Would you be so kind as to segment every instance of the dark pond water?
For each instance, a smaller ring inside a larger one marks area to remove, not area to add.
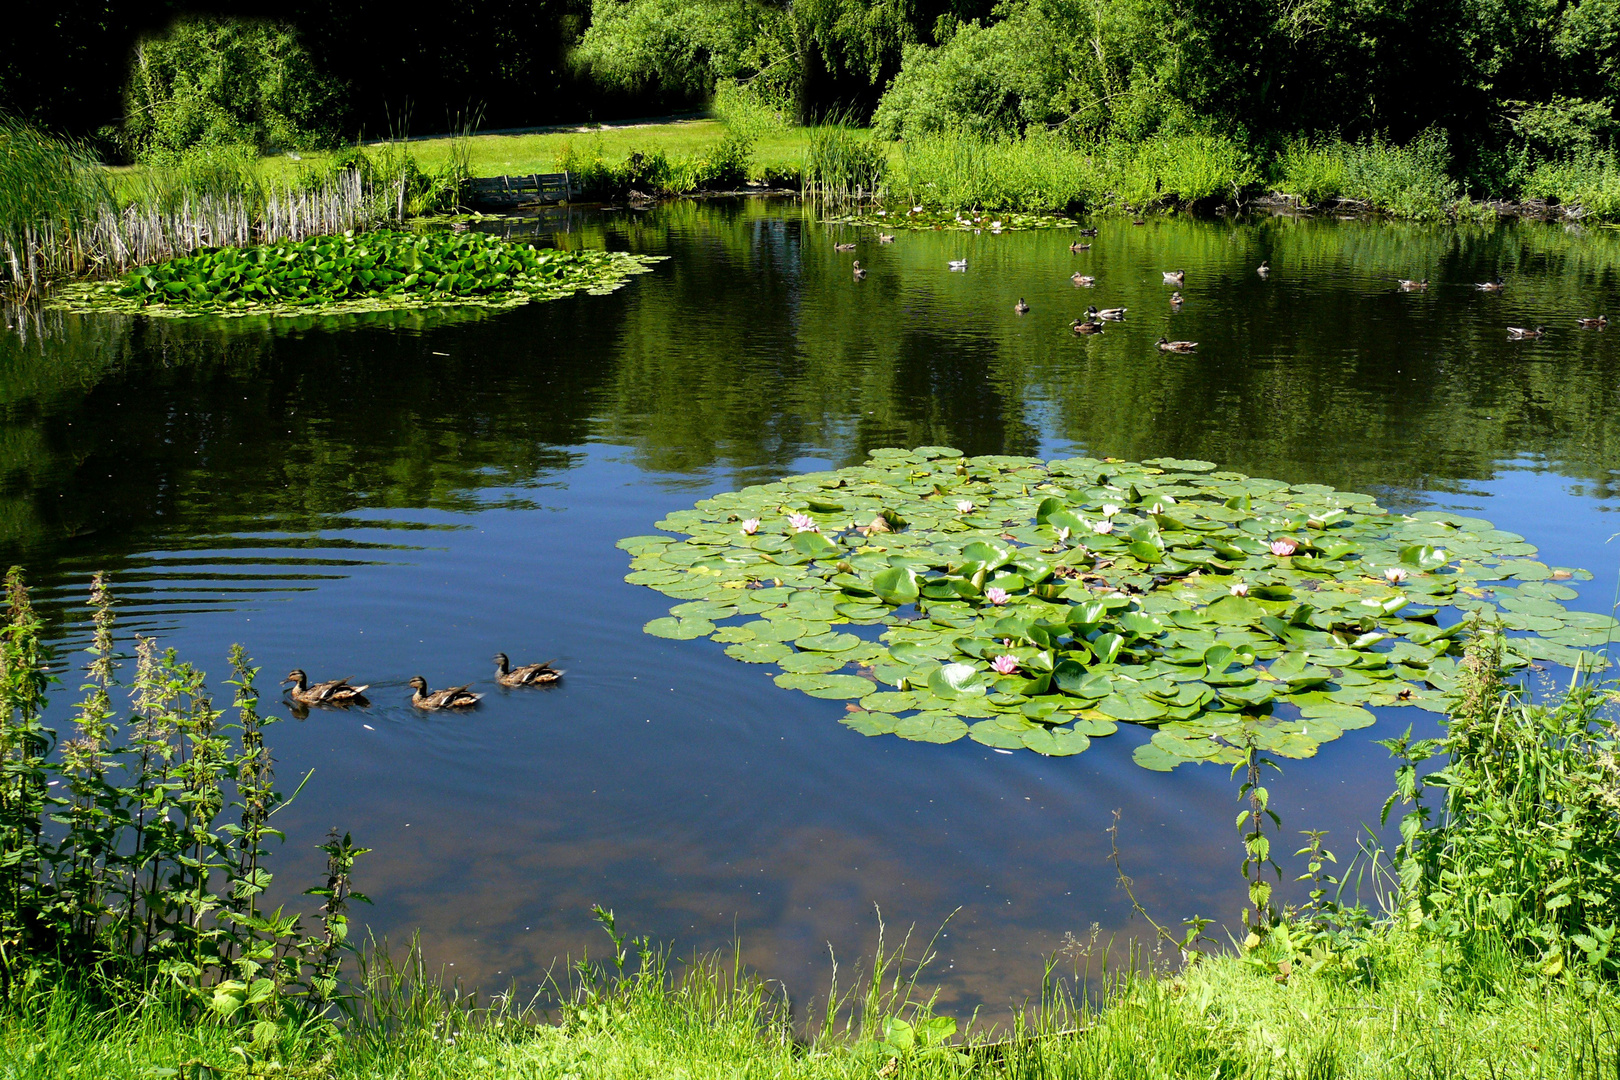
[[[971,453],[1202,457],[1251,474],[1374,492],[1390,507],[1457,507],[1530,537],[1548,562],[1594,569],[1573,607],[1607,611],[1614,589],[1620,332],[1579,332],[1575,317],[1620,311],[1619,234],[1529,224],[1465,230],[1335,221],[1105,221],[1090,253],[1070,254],[1071,233],[903,233],[892,246],[862,241],[863,282],[831,243],[857,234],[813,223],[792,206],[752,201],[573,216],[531,226],[565,244],[603,244],[672,257],[622,290],[468,320],[444,317],[277,326],[48,316],[0,336],[0,551],[42,583],[65,644],[84,640],[76,605],[92,569],[106,568],[122,601],[120,629],[154,633],[221,677],[229,643],[244,642],[272,680],[294,666],[372,683],[371,708],[288,720],[271,730],[283,779],[315,774],[281,822],[290,834],[277,883],[289,897],[315,878],[318,837],[335,824],[377,850],[361,864],[373,928],[397,940],[419,927],[431,959],[476,984],[536,979],[557,959],[603,945],[587,906],[613,906],[624,925],[692,952],[740,940],[747,960],[803,998],[825,990],[829,946],[845,964],[871,951],[878,923],[930,933],[954,910],[934,971],[953,1003],[1017,1001],[1038,990],[1042,956],[1072,934],[1138,932],[1106,860],[1112,811],[1122,810],[1121,849],[1142,900],[1163,920],[1235,914],[1241,902],[1233,787],[1224,769],[1147,773],[1129,759],[1145,732],[1127,729],[1068,760],[864,737],[838,724],[843,705],[777,689],[762,668],[730,661],[713,642],[656,640],[639,629],[672,601],[623,582],[627,558],[613,543],[705,495],[792,472],[854,464],[873,446],[947,444]],[[1399,709],[1288,768],[1273,787],[1288,830],[1324,828],[1343,857],[1391,783],[1380,739],[1431,716]],[[425,716],[408,706],[406,680],[420,672],[435,686],[480,679],[492,692],[474,714]],[[506,692],[486,685],[495,650],[525,661],[556,657],[569,675],[551,692]],[[1129,306],[1129,322],[1077,340],[1067,325],[1088,303]],[[1161,270],[1185,267],[1185,307],[1172,313]],[[1161,355],[1152,344],[1160,334],[1202,342],[1196,355]],[[1545,340],[1508,343],[1506,326],[1549,326]],[[1429,278],[1428,293],[1397,293],[1395,277]],[[1495,296],[1469,286],[1500,275],[1508,289]],[[1078,267],[1099,277],[1093,290],[1069,282]]]

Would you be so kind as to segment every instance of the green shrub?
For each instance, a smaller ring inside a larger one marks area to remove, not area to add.
[[[144,162],[169,165],[196,148],[245,144],[259,150],[301,148],[331,144],[334,138],[340,101],[333,82],[318,72],[292,26],[206,17],[184,17],[163,33],[140,41],[125,92],[125,140],[130,150]]]
[[[1450,151],[1445,133],[1431,127],[1403,147],[1376,136],[1356,142],[1329,140],[1312,143],[1299,139],[1287,145],[1274,167],[1276,189],[1315,204],[1333,198],[1353,199],[1396,216],[1422,220],[1440,219],[1455,207],[1462,195],[1461,185],[1449,175]]]
[[[1545,161],[1533,168],[1520,191],[1525,198],[1538,198],[1578,208],[1597,220],[1609,221],[1620,220],[1620,157],[1613,151],[1594,151],[1558,160]]]

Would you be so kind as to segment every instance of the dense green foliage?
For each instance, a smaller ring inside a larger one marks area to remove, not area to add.
[[[207,1013],[245,1025],[254,1043],[271,1044],[286,1029],[323,1014],[338,996],[337,970],[347,943],[347,903],[365,898],[349,888],[349,873],[359,854],[348,836],[329,838],[327,881],[307,894],[323,898],[318,927],[306,929],[299,916],[262,906],[271,881],[268,844],[281,836],[269,821],[286,797],[277,787],[258,704],[256,673],[239,646],[231,651],[234,723],[215,704],[203,673],[142,637],[135,642],[136,665],[127,716],[114,699],[118,666],[111,599],[97,574],[90,593],[94,630],[87,678],[68,739],[44,724],[49,656],[20,569],[6,578],[8,607],[0,631],[0,875],[0,997],[12,999],[29,984],[84,981],[117,995],[138,998],[149,988],[175,1003],[188,1018]]]
[[[378,230],[365,233],[315,237],[299,242],[243,248],[210,248],[131,271],[120,283],[65,290],[61,303],[93,310],[133,310],[161,314],[235,314],[356,310],[387,306],[481,305],[503,306],[558,297],[578,291],[607,292],[618,286],[628,275],[643,272],[652,259],[599,250],[569,251],[514,244],[483,233],[438,231],[418,233]]]
[[[0,117],[0,280],[24,276],[20,268],[43,237],[82,230],[112,198],[105,177],[90,154],[80,146],[45,135],[33,127]]]
[[[247,145],[259,150],[307,148],[331,142],[335,136],[336,87],[330,79],[319,72],[291,25],[195,17],[178,20],[163,34],[145,38],[137,44],[125,96],[124,139],[135,156],[151,164],[169,164],[200,148]]]

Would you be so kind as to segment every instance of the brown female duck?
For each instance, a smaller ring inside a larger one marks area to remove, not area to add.
[[[293,700],[302,704],[343,705],[365,702],[364,693],[368,685],[354,686],[345,678],[308,685],[305,671],[295,668],[282,682],[293,684],[289,691]]]
[[[414,691],[411,702],[416,707],[429,710],[468,707],[476,704],[484,695],[470,692],[467,685],[430,692],[424,678],[416,675],[408,682]]]
[[[502,685],[512,687],[546,685],[558,681],[565,672],[551,666],[553,661],[535,664],[522,665],[515,668],[510,667],[509,659],[505,653],[496,653],[493,659],[497,665],[496,680]]]

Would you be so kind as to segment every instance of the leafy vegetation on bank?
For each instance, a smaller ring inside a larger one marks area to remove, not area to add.
[[[515,244],[487,234],[438,230],[414,233],[383,229],[365,233],[318,237],[294,243],[243,248],[213,248],[132,271],[116,284],[84,284],[62,290],[51,302],[79,310],[110,310],[162,315],[225,315],[334,313],[400,307],[459,305],[502,307],[557,298],[580,291],[603,295],[619,287],[629,275],[645,272],[658,258],[598,250],[567,251]]]

